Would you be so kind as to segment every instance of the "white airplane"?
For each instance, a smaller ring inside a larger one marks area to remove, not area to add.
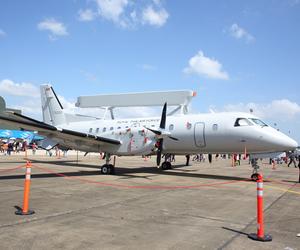
[[[203,153],[243,153],[246,148],[248,154],[257,153],[265,153],[295,150],[298,145],[296,141],[286,135],[267,125],[257,117],[251,114],[233,112],[177,115],[167,116],[167,103],[163,107],[161,117],[118,119],[108,120],[73,114],[69,114],[64,110],[51,85],[41,85],[41,91],[43,122],[15,113],[0,116],[0,123],[17,126],[21,129],[38,131],[39,134],[47,137],[41,146],[48,147],[60,146],[87,152],[104,152],[106,156],[106,162],[101,168],[101,174],[114,174],[114,167],[110,162],[110,156],[115,155],[121,156],[144,155],[157,154],[157,166],[161,164],[162,153],[168,153],[181,155]],[[171,167],[171,162],[165,161],[160,165],[163,170]],[[254,162],[253,166],[256,174],[258,165]]]

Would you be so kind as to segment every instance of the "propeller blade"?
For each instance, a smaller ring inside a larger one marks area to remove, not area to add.
[[[152,132],[157,135],[161,135],[162,134],[161,131],[156,130],[146,127],[145,126],[146,129]]]
[[[160,166],[161,159],[162,155],[163,141],[163,139],[160,139],[158,140],[159,144],[157,152],[157,156],[156,163],[157,161],[157,166]]]
[[[170,136],[168,136],[169,138],[173,140],[178,141],[180,139]]]
[[[167,102],[166,102],[163,107],[161,118],[160,125],[160,129],[165,129],[166,125],[166,118],[167,106]]]

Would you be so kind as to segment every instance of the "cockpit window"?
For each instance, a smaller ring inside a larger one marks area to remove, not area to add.
[[[240,126],[249,126],[253,125],[248,119],[244,118],[237,118],[234,125],[235,127]]]
[[[259,119],[253,118],[248,118],[256,124],[256,125],[263,126],[268,126],[268,125]]]

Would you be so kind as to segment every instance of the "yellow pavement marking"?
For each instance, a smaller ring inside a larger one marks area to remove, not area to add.
[[[300,195],[300,192],[295,191],[287,189],[277,187],[266,185],[265,186],[265,187],[273,189],[275,189],[287,192],[296,194]]]

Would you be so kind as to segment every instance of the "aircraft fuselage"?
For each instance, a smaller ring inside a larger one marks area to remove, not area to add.
[[[261,120],[251,114],[245,113],[226,113],[213,113],[189,115],[167,116],[166,126],[165,130],[178,140],[178,142],[167,137],[164,140],[163,153],[183,154],[204,153],[243,153],[245,150],[249,153],[274,152],[294,150],[297,144],[293,139],[271,127],[264,124],[260,124]],[[119,155],[142,155],[152,153],[157,140],[156,135],[146,128],[155,129],[159,127],[160,117],[154,117],[150,118],[139,118],[127,119],[105,120],[100,119],[95,121],[75,122],[60,126],[63,128],[104,137],[120,140],[122,143],[117,147],[113,146],[104,148],[97,148],[84,144],[77,144],[71,141],[61,141],[60,144],[84,151],[95,152],[101,151]]]

